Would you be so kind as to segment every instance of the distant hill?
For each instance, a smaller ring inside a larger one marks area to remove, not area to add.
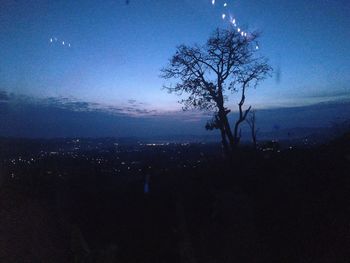
[[[112,137],[123,138],[127,137],[156,139],[161,140],[194,141],[218,141],[218,133],[204,130],[205,124],[209,118],[208,113],[173,111],[175,112],[144,112],[140,115],[135,115],[138,109],[134,109],[132,114],[118,107],[111,109],[100,105],[66,99],[54,98],[38,99],[1,93],[0,100],[0,136],[35,138],[78,137]],[[258,139],[268,139],[279,138],[284,139],[311,136],[321,138],[333,134],[329,129],[336,123],[341,123],[350,119],[350,101],[344,101],[315,104],[308,106],[257,110],[257,126],[260,130]],[[250,140],[248,125],[242,125],[243,140]],[[230,116],[230,121],[234,121],[237,113],[233,112]]]

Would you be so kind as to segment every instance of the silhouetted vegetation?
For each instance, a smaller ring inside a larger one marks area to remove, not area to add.
[[[251,109],[251,106],[244,108],[246,96],[246,90],[252,87],[256,87],[260,81],[264,80],[269,74],[272,69],[267,62],[266,58],[260,57],[255,54],[257,50],[256,41],[259,35],[254,33],[246,37],[242,35],[234,30],[227,30],[217,29],[203,46],[192,46],[180,45],[175,54],[170,60],[169,65],[162,69],[162,77],[166,79],[172,79],[177,81],[175,85],[164,86],[168,91],[180,95],[186,94],[188,97],[179,101],[184,105],[184,109],[196,108],[194,109],[214,111],[213,119],[207,123],[206,128],[210,130],[216,129],[220,130],[222,145],[225,153],[229,155],[236,149],[241,139],[240,125],[245,121]],[[227,102],[230,93],[239,93],[240,99],[238,105],[238,118],[235,122],[232,129],[227,115],[232,111],[227,106]]]
[[[256,126],[256,111],[252,110],[249,115],[249,116],[246,120],[250,128],[251,132],[251,136],[254,147],[254,149],[257,149],[257,134],[259,130]]]

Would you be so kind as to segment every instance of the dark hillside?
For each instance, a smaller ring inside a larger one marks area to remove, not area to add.
[[[347,262],[350,257],[350,176],[350,146],[349,133],[325,145],[309,149],[296,149],[279,152],[255,152],[243,148],[235,162],[228,162],[212,155],[196,166],[174,167],[165,171],[156,165],[151,169],[145,170],[139,175],[126,175],[98,174],[97,170],[83,170],[79,173],[59,178],[42,174],[31,179],[19,178],[6,180],[1,190],[1,204],[0,219],[1,235],[0,240],[1,262],[236,262]],[[150,193],[144,194],[145,174],[150,174]],[[182,157],[186,160],[186,151]]]

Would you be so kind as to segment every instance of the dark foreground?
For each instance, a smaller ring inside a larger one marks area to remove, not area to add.
[[[5,180],[1,188],[0,197],[0,262],[173,262],[350,262],[350,142],[348,134],[328,145],[315,148],[282,152],[278,154],[247,151],[240,153],[240,157],[229,163],[214,157],[197,167],[189,169],[172,169],[162,172],[150,171],[150,194],[143,193],[145,175],[97,177],[93,172],[66,178],[36,178],[35,182]]]

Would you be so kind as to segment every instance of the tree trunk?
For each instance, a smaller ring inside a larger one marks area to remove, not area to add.
[[[223,140],[221,140],[223,148],[223,149],[225,156],[229,156],[230,155],[230,151],[229,146],[227,141],[226,136],[225,130],[223,126],[221,126],[220,129],[221,135],[221,139]]]
[[[234,144],[234,139],[229,122],[227,116],[229,112],[229,111],[225,109],[224,104],[224,98],[223,98],[221,85],[218,80],[219,92],[218,99],[216,100],[218,109],[219,109],[218,115],[220,122],[221,134],[222,138],[226,137],[225,138],[226,147],[229,148],[229,154],[232,152]],[[229,142],[229,145],[227,144],[227,138]]]
[[[255,151],[256,149],[257,151],[257,145],[256,134],[255,127],[252,131],[252,138]]]
[[[229,122],[226,113],[223,118],[225,120],[223,120],[225,128],[225,130],[227,137],[229,140],[230,146],[232,151],[235,147],[234,136],[233,136]]]
[[[234,147],[236,148],[238,145],[240,141],[239,131],[238,133],[239,125],[244,121],[241,121],[240,119],[236,121],[234,129]]]
[[[247,116],[251,109],[251,106],[248,107],[244,112],[243,107],[245,100],[245,94],[246,84],[248,83],[244,83],[242,89],[241,99],[238,105],[239,107],[239,119],[236,121],[234,131],[234,147],[235,149],[238,145],[240,141],[241,136],[238,132],[239,127],[242,122],[245,121]]]

